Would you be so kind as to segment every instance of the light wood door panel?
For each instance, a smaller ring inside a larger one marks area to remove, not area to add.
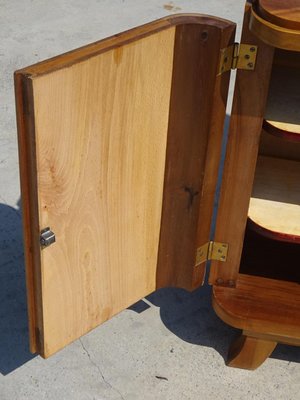
[[[235,25],[228,21],[198,15],[181,15],[166,18],[18,71],[15,75],[24,230],[31,350],[47,357],[109,318],[159,287],[173,285],[191,289],[202,283],[202,273],[195,263],[199,218],[201,226],[201,240],[208,240],[210,222],[213,205],[208,203],[209,211],[202,207],[213,194],[217,177],[218,162],[206,161],[206,153],[219,157],[230,72],[217,77],[220,49],[233,42]],[[40,231],[48,226],[55,234],[57,242],[41,250],[39,241]]]
[[[50,227],[55,233],[57,243],[41,251],[43,319],[44,330],[45,356],[62,347],[67,341],[75,339],[155,289],[155,276],[160,225],[168,117],[172,70],[174,32],[174,27],[70,67],[33,79],[33,87],[38,179],[39,218],[41,227]]]

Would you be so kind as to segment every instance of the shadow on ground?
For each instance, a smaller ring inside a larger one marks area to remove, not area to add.
[[[240,331],[228,326],[219,319],[214,312],[211,303],[211,286],[206,285],[191,293],[181,289],[173,288],[167,288],[159,290],[147,297],[151,303],[160,308],[160,314],[162,321],[168,329],[181,339],[190,343],[214,348],[226,360],[229,347],[231,343],[240,333]],[[214,232],[216,220],[216,212],[221,184],[226,152],[226,148],[230,116],[226,114],[225,123],[225,127],[222,145],[221,163],[219,168],[218,181],[214,203],[215,209],[212,224],[211,237],[214,237]],[[300,347],[280,345],[278,345],[273,353],[271,357],[277,359],[300,363]],[[143,310],[145,302],[142,301],[135,304],[131,309],[136,311]]]
[[[231,342],[237,335],[238,331],[227,326],[217,317],[212,308],[211,301],[211,287],[206,285],[190,293],[182,289],[174,288],[161,289],[147,297],[150,302],[156,306],[160,307],[160,314],[162,321],[167,328],[177,336],[183,340],[190,343],[213,348],[226,360],[228,348]]]
[[[16,369],[34,357],[29,351],[29,344],[27,318],[26,294],[24,264],[21,214],[20,209],[16,209],[4,204],[0,204],[0,322],[0,373],[5,375]]]
[[[239,335],[240,331],[228,326],[220,320],[214,312],[211,303],[211,288],[207,285],[191,293],[181,289],[173,288],[167,288],[159,290],[150,295],[146,298],[149,302],[160,308],[160,314],[162,321],[166,327],[178,337],[187,342],[213,348],[226,360],[228,349],[232,341]],[[282,345],[278,345],[271,357],[277,359],[300,363],[300,347]],[[140,301],[129,309],[138,311],[148,307],[143,306],[144,301]]]
[[[0,334],[0,373],[6,375],[35,357],[29,351],[29,344],[27,318],[26,295],[21,216],[20,208],[16,209],[0,203]],[[162,321],[169,330],[186,342],[214,348],[225,360],[230,343],[238,335],[238,331],[224,324],[215,314],[211,305],[211,288],[207,285],[191,293],[187,292],[183,289],[169,288],[159,290],[147,297],[149,302],[160,308],[160,314]],[[278,345],[271,357],[295,362],[300,362],[300,347]],[[150,307],[145,301],[141,301],[129,308],[139,313]]]

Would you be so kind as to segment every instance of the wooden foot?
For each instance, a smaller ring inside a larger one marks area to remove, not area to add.
[[[275,348],[278,342],[260,339],[242,334],[238,339],[233,342],[229,350],[227,365],[231,367],[241,368],[246,369],[253,370],[259,367],[271,354]]]

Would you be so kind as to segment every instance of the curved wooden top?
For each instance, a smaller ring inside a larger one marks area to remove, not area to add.
[[[298,26],[300,13],[291,8],[285,10],[286,16],[292,14],[290,26],[294,28],[288,28],[282,25],[284,19],[286,24],[291,19],[286,17],[286,21],[283,17],[279,18],[275,11],[271,12],[267,12],[268,8],[267,7],[263,8],[264,1],[254,4],[251,8],[251,13],[249,25],[249,30],[267,44],[277,48],[296,51],[300,51],[300,26]],[[283,6],[282,7],[281,14],[278,12],[279,15],[284,15]],[[290,1],[286,0],[283,4],[287,5]],[[271,1],[267,2],[271,4]],[[298,4],[300,1],[297,0]]]
[[[43,75],[53,71],[67,67],[110,50],[138,40],[168,28],[183,25],[206,24],[216,28],[223,32],[227,29],[234,31],[236,25],[234,22],[220,18],[203,14],[193,13],[180,13],[173,15],[167,16],[154,21],[129,30],[95,42],[74,50],[65,53],[16,71],[15,74],[23,73],[28,76],[35,77]]]
[[[258,11],[261,17],[276,25],[286,28],[300,30],[300,0],[260,0],[258,3]]]

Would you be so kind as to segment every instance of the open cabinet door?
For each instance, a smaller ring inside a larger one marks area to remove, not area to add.
[[[199,242],[208,240],[230,72],[218,76],[220,50],[233,41],[235,25],[228,21],[198,15],[178,15],[157,21],[16,72],[15,77],[27,282],[31,350],[47,357],[159,287],[173,285],[191,289],[202,283],[203,270],[195,266],[195,255]]]

